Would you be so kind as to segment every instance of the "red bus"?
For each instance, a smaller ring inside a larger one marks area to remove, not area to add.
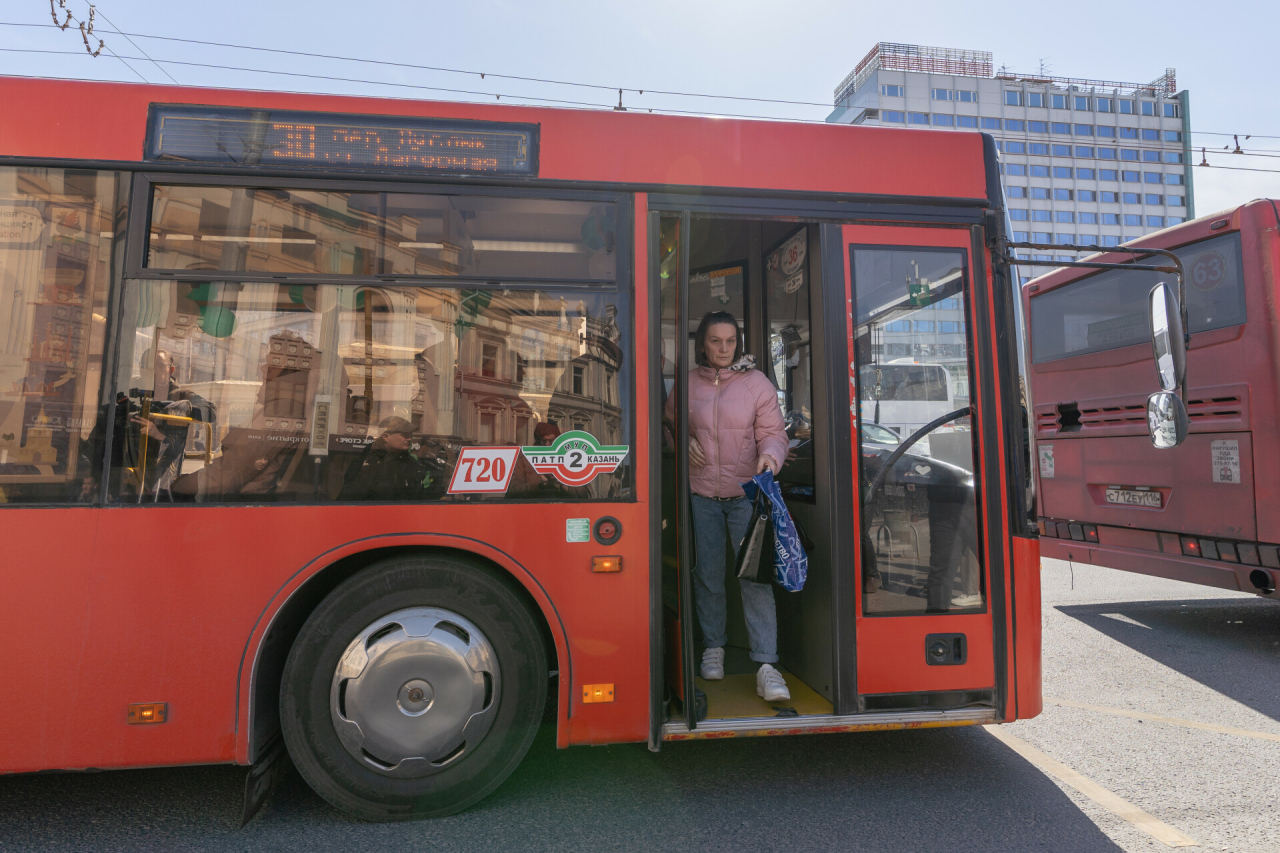
[[[1174,284],[1173,276],[1150,271],[1060,269],[1023,286],[1030,343],[1029,391],[1033,410],[1038,512],[1043,555],[1273,597],[1280,572],[1280,512],[1272,485],[1280,476],[1280,464],[1254,438],[1262,438],[1280,418],[1280,367],[1277,363],[1274,296],[1280,276],[1277,202],[1260,200],[1151,234],[1127,246],[1173,251],[1184,269],[1189,342],[1186,353],[1188,436],[1177,448],[1159,449],[1148,438],[1146,395],[1133,392],[1155,387],[1147,299],[1157,281]],[[1116,252],[1092,260],[1125,264],[1133,257]]]
[[[10,692],[34,711],[0,737],[0,772],[268,761],[283,743],[308,783],[337,808],[371,819],[447,814],[485,797],[519,762],[552,700],[559,746],[721,737],[983,724],[1033,716],[1041,710],[1038,552],[1025,501],[1014,335],[1015,286],[989,247],[1003,233],[999,179],[992,141],[985,136],[592,111],[5,78],[0,92],[0,442],[0,518],[5,544],[0,630]],[[778,480],[811,545],[806,588],[777,595],[779,654],[792,699],[766,704],[751,688],[739,604],[730,596],[727,677],[706,683],[695,674],[684,386],[699,318],[714,308],[743,318],[747,348],[777,387],[791,450]],[[863,379],[858,367],[896,360],[942,365],[954,410],[906,433],[881,425],[858,400],[911,399],[914,371]],[[669,393],[680,399],[665,440],[662,410]]]

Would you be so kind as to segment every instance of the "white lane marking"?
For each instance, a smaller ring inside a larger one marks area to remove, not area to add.
[[[1118,613],[1103,613],[1098,615],[1128,624],[1150,630],[1150,626],[1144,624],[1126,615]]]
[[[1141,712],[1082,703],[1069,700],[1046,697],[1043,701],[1047,704],[1086,710],[1146,721],[1157,722],[1220,733],[1271,741],[1280,742],[1280,735],[1168,717]]]
[[[1104,808],[1150,835],[1158,841],[1170,847],[1188,847],[1199,846],[1195,840],[1150,815],[1144,811],[1034,747],[998,725],[986,725],[986,730],[1043,772],[1054,776]]]

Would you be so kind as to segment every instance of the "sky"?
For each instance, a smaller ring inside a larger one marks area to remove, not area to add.
[[[1260,0],[1215,4],[1186,2],[959,3],[900,0],[873,3],[823,0],[652,0],[622,3],[489,0],[343,3],[336,0],[167,0],[100,0],[94,30],[107,46],[97,58],[89,57],[76,23],[64,31],[52,27],[51,6],[66,20],[60,2],[79,22],[90,18],[87,0],[7,0],[0,4],[0,74],[72,78],[491,102],[497,94],[508,100],[605,109],[620,97],[626,107],[818,120],[830,113],[834,88],[877,41],[992,51],[996,68],[1033,73],[1044,62],[1050,75],[1145,83],[1176,67],[1179,89],[1190,90],[1193,144],[1210,165],[1193,167],[1197,214],[1206,214],[1259,197],[1280,198],[1280,126],[1274,53],[1280,25],[1280,2]],[[144,34],[475,72],[459,73],[160,40]],[[659,91],[801,102],[789,104],[670,95]],[[581,86],[507,79],[496,74],[591,85]],[[1246,153],[1234,155],[1233,133]]]

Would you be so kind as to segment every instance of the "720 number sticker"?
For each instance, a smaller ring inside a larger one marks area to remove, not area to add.
[[[518,447],[463,447],[460,452],[448,490],[449,494],[470,493],[505,493],[510,483],[516,458],[520,451]]]

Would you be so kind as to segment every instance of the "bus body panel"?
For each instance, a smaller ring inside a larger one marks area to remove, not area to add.
[[[1043,709],[1042,672],[1042,631],[1037,629],[1041,622],[1041,540],[1027,537],[1014,537],[1012,541],[1015,613],[1015,677],[1016,719],[1027,719],[1039,715]]]
[[[731,187],[804,192],[980,199],[986,196],[980,134],[922,134],[910,130],[653,115],[645,113],[414,101],[337,96],[34,79],[0,78],[0,113],[24,118],[0,126],[0,156],[121,161],[141,161],[149,103],[171,103],[536,123],[541,127],[539,179],[581,182],[620,182],[675,187]],[[402,175],[401,179],[432,180],[441,174]]]
[[[1280,278],[1280,227],[1274,203],[1264,199],[1151,234],[1136,244],[1172,249],[1239,232],[1245,314],[1244,324],[1193,333],[1187,356],[1188,400],[1191,433],[1184,445],[1168,450],[1155,450],[1146,433],[1145,400],[1158,386],[1149,343],[1030,364],[1028,392],[1040,464],[1033,462],[1039,517],[1098,524],[1098,542],[1044,539],[1044,557],[1070,559],[1228,589],[1255,590],[1247,575],[1255,567],[1184,556],[1175,534],[1272,543],[1280,540],[1280,459],[1259,443],[1273,436],[1280,419],[1280,338],[1276,286]],[[1024,311],[1030,319],[1038,297],[1089,275],[1093,271],[1063,268],[1023,286]],[[1108,486],[1151,487],[1164,495],[1160,509],[1110,504],[1105,495]],[[1214,481],[1213,442],[1236,442],[1239,460],[1239,482]],[[1063,430],[1061,405],[1078,407],[1079,426]],[[1101,259],[1122,263],[1130,256],[1113,252]],[[1195,269],[1187,269],[1188,290],[1194,287]]]

